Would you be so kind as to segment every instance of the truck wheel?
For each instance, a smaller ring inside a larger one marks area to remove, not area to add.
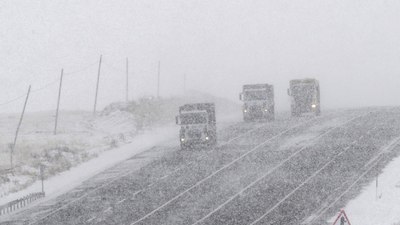
[[[319,107],[318,107],[315,113],[316,116],[320,116],[321,115],[321,111]]]
[[[211,142],[212,146],[216,146],[217,144],[217,138],[215,137],[213,137],[212,144]]]
[[[207,141],[207,145],[208,147],[212,147],[216,146],[217,142],[217,139],[216,134],[212,133],[214,134],[210,134],[209,138],[210,136],[210,138],[208,142]]]
[[[297,112],[296,107],[292,106],[291,107],[291,116],[294,117],[298,117],[299,115],[298,110]]]
[[[182,143],[179,145],[181,146],[181,150],[187,150],[187,148],[188,148],[186,144]]]
[[[269,113],[269,121],[274,121],[275,120],[275,116],[272,112],[270,115]]]
[[[270,108],[269,119],[270,121],[274,121],[275,119],[274,107],[273,106]]]

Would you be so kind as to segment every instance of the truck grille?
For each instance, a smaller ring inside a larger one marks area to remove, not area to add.
[[[200,139],[202,135],[202,132],[200,131],[195,130],[192,130],[188,131],[188,134],[189,138],[194,139]]]

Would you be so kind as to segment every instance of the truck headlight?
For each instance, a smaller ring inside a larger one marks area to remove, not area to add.
[[[316,104],[312,104],[311,106],[312,108],[316,108]]]

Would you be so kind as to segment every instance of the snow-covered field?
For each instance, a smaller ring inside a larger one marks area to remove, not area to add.
[[[44,182],[46,195],[50,198],[56,197],[72,189],[80,184],[87,179],[108,168],[148,149],[157,144],[170,141],[176,138],[176,134],[180,128],[170,125],[167,126],[156,128],[138,135],[131,141],[120,147],[116,148],[111,151],[103,151],[99,156],[50,177]],[[34,181],[29,187],[7,195],[0,199],[0,205],[16,199],[34,192],[41,192],[41,181]]]
[[[383,171],[377,178],[377,180],[372,181],[368,186],[364,188],[361,194],[354,199],[350,201],[344,209],[352,225],[400,225],[400,171],[400,156],[388,164]]]
[[[54,112],[28,113],[24,119],[14,154],[15,170],[15,177],[10,174],[0,175],[0,205],[28,193],[40,191],[38,179],[40,163],[45,166],[46,183],[52,183],[45,188],[48,195],[65,188],[65,182],[59,182],[67,179],[69,186],[78,183],[91,176],[160,142],[176,139],[178,132],[178,127],[174,124],[178,106],[187,102],[213,101],[217,103],[217,116],[232,118],[237,118],[237,116],[228,116],[240,111],[238,105],[206,95],[192,92],[190,100],[179,98],[161,100],[147,99],[129,104],[112,104],[93,117],[92,113],[86,112],[61,112],[58,127],[58,135],[53,135],[54,123]],[[19,119],[18,115],[0,115],[0,170],[9,168],[9,145],[13,140],[16,127]]]
[[[116,112],[112,115],[93,118],[90,113],[82,112],[61,112],[60,117],[58,135],[53,135],[54,123],[54,116],[49,112],[42,113],[28,113],[24,119],[14,153],[15,176],[7,175],[2,177],[0,181],[0,197],[27,187],[39,177],[39,165],[43,163],[46,167],[46,177],[52,176],[97,156],[101,152],[113,148],[119,143],[134,136],[136,132],[132,119],[122,112]],[[13,140],[18,119],[18,115],[0,116],[0,157],[2,160],[1,164],[3,168],[10,168],[9,155],[9,145]],[[121,130],[116,134],[118,128]],[[128,129],[131,124],[132,128]]]

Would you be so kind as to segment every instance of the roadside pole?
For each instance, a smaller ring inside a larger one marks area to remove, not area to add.
[[[126,61],[126,102],[129,102],[129,60],[127,56]]]
[[[19,121],[15,135],[14,141],[11,147],[10,158],[11,169],[11,173],[14,174],[13,156],[14,150],[15,152],[15,147],[17,142],[18,134],[19,134],[20,126],[21,126],[25,111],[28,99],[29,99],[30,92],[31,90],[31,86],[29,86],[25,101],[23,108],[23,110]]]
[[[101,68],[102,58],[102,54],[100,57],[98,69],[97,83],[96,86],[95,99],[93,111],[93,115],[97,114],[96,113],[97,102],[98,94],[99,84],[100,76]]]
[[[378,175],[376,175],[376,200],[378,200]]]
[[[54,135],[58,134],[57,133],[58,118],[59,114],[59,109],[61,94],[62,87],[63,77],[63,70],[62,68],[61,73],[59,88],[58,98],[57,105],[56,113],[55,122]]]
[[[157,98],[161,97],[160,96],[160,68],[161,64],[159,60],[158,63],[158,72],[157,87]]]
[[[186,74],[184,74],[184,95],[186,95]]]

